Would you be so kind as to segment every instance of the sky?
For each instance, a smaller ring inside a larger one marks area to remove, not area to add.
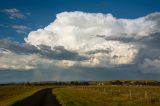
[[[118,79],[123,80],[160,80],[160,49],[159,45],[160,39],[160,0],[83,0],[7,0],[0,0],[0,83],[16,82],[53,81],[89,80],[114,80]]]

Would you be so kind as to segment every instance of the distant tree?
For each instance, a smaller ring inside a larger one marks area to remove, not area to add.
[[[113,84],[111,85],[122,85],[124,83],[122,81],[118,80],[110,82]]]

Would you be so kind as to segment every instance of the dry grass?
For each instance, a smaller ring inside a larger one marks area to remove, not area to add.
[[[57,96],[58,100],[60,101],[63,106],[160,106],[160,87],[146,86],[85,86],[77,87],[73,86],[71,87],[61,88],[54,90],[54,92]]]
[[[0,106],[6,106],[11,105],[19,100],[21,100],[31,95],[41,89],[46,88],[43,86],[29,86],[25,85],[27,86],[23,85],[24,86],[20,85],[22,86],[18,85],[10,85],[8,86],[0,86]]]

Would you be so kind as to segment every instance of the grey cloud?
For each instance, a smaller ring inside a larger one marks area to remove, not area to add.
[[[156,33],[152,33],[148,36],[146,36],[139,38],[135,38],[133,34],[133,36],[128,36],[124,33],[125,34],[121,34],[124,36],[116,36],[118,37],[112,36],[107,37],[104,35],[95,35],[95,36],[106,40],[107,41],[119,41],[125,43],[135,43],[133,44],[137,43],[146,44],[148,43],[148,45],[152,44],[151,45],[155,43],[157,43],[160,41],[160,32],[154,32]],[[156,45],[158,44],[154,44]]]
[[[160,70],[159,72],[160,68],[160,65],[159,67],[160,62],[160,58],[154,59],[150,59],[146,58],[143,63],[139,65],[139,66],[143,73],[152,73],[156,74],[154,73],[160,74]]]
[[[137,39],[136,39],[133,37],[123,37],[127,34],[123,34],[123,36],[111,37],[113,36],[107,37],[104,36],[100,35],[102,36],[98,35],[96,36],[104,39],[107,41],[109,40],[112,41],[118,41],[126,43],[138,41],[136,40],[139,40],[143,38]]]
[[[0,74],[0,83],[4,83],[19,82],[25,82],[32,81],[33,77],[32,79],[33,75],[33,71],[23,71],[19,72],[21,71],[11,70],[4,70],[2,71],[1,69]]]
[[[158,74],[160,73],[159,70],[160,69],[158,64],[160,63],[159,60],[160,62],[159,57],[160,59],[160,49],[158,49],[150,47],[144,47],[143,49],[142,47],[139,51],[139,52],[134,60],[136,66],[134,67],[138,67],[138,68],[142,73],[147,74],[145,73],[150,74]]]
[[[159,47],[160,43],[160,33],[154,33],[152,34],[148,37],[146,37],[143,39],[136,41],[134,41],[134,45],[135,44],[139,47],[139,51],[135,59],[135,63],[136,63],[138,64],[143,62],[146,58],[151,59],[155,59],[159,58],[160,54],[160,45]]]
[[[153,49],[151,48],[160,49],[160,45],[159,47],[160,43],[160,32],[156,33],[154,33],[149,36],[151,37],[146,37],[146,39],[143,39],[141,42],[149,48]]]
[[[51,48],[47,46],[41,45],[38,46],[38,48],[32,45],[26,44],[27,43],[21,44],[17,42],[11,41],[6,39],[2,39],[1,41],[0,39],[0,45],[1,51],[3,47],[3,50],[8,50],[17,54],[29,54],[27,55],[32,54],[38,54],[45,58],[49,59],[62,60],[75,60],[79,61],[87,59],[85,56],[82,56],[80,55],[76,52],[66,50],[64,47],[60,46],[55,47],[52,51]]]
[[[82,74],[82,79],[95,80],[118,80],[116,79],[127,80],[125,79],[130,80],[141,80],[146,79],[150,80],[150,79],[154,80],[158,80],[160,76],[160,74],[154,73],[144,73],[146,74],[142,73],[142,72],[137,65],[133,64],[131,65],[123,65],[111,68],[101,67],[92,68],[82,67],[74,67],[74,71],[75,70]]]
[[[139,51],[139,52],[136,57],[134,61],[135,61],[136,64],[142,63],[143,62],[145,58],[154,59],[158,58],[160,55],[160,50],[158,49],[151,49],[145,48],[141,48]]]
[[[88,51],[87,54],[93,54],[100,53],[104,53],[108,54],[113,50],[111,48],[107,48],[105,49],[101,49],[97,50],[99,49],[93,51],[92,49],[92,51]]]
[[[1,39],[0,42],[0,48],[6,49],[12,52],[19,54],[28,54],[37,53],[40,51],[38,50],[37,49],[37,48],[31,45],[27,44],[21,44],[17,42],[5,39]]]
[[[154,21],[156,22],[155,28],[156,26],[157,28],[156,29],[160,27],[160,16],[159,12],[155,12],[157,13],[153,13],[149,15],[146,17],[146,21],[151,21],[149,20]]]
[[[149,73],[145,73],[145,74],[140,71],[139,70],[138,68],[133,65],[127,66],[123,66],[115,68],[102,68],[104,67],[98,68],[99,67],[95,68],[77,67],[73,67],[68,69],[65,69],[51,65],[43,64],[42,63],[39,67],[39,69],[32,71],[20,71],[22,72],[10,70],[8,71],[0,71],[0,81],[1,83],[6,82],[11,82],[16,81],[14,82],[25,81],[42,81],[43,78],[43,81],[63,81],[82,80],[121,80],[159,80],[160,74]]]
[[[50,47],[42,45],[39,45],[40,49],[40,54],[50,59],[63,60],[75,60],[79,61],[87,59],[85,56],[82,56],[77,53],[78,52],[70,51],[66,50],[63,46],[58,46],[54,47],[54,48],[52,51]]]
[[[154,59],[152,60],[159,58],[160,54],[160,48],[159,46],[160,42],[159,44],[160,40],[160,34],[158,33],[156,34],[154,34],[149,37],[145,37],[144,39],[139,40],[135,40],[132,42],[128,42],[131,43],[135,45],[136,45],[137,49],[138,49],[138,53],[134,59],[134,63],[138,65],[138,64],[142,64],[145,60],[146,58],[150,59]]]

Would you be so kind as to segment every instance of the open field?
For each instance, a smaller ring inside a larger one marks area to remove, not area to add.
[[[1,85],[0,88],[0,106],[6,106],[14,104],[19,102],[21,105],[21,103],[25,106],[24,104],[26,104],[26,106],[34,106],[34,104],[59,104],[59,103],[63,106],[160,106],[160,89],[159,82],[147,81],[109,81],[100,82],[102,81],[88,82],[80,82],[74,81],[76,82],[65,82],[43,83],[42,82],[35,84],[36,83],[25,84],[5,85]],[[49,101],[51,103],[46,103]],[[51,89],[46,89],[46,88],[50,88]],[[49,106],[53,106],[51,105],[46,105]],[[19,105],[14,105],[17,106]]]
[[[58,96],[57,97],[60,102],[63,106],[160,106],[160,87],[156,86],[113,86],[109,85],[105,86],[106,85],[102,86],[75,86],[63,88],[59,88],[54,90],[54,94]]]
[[[25,85],[7,85],[5,86],[0,86],[0,106],[6,106],[11,105],[16,102],[25,98],[31,95],[40,90],[49,87],[47,86],[35,86],[29,85],[31,86]]]
[[[61,106],[57,100],[55,95],[52,94],[52,88],[48,88],[40,90],[39,91],[28,97],[24,99],[13,104],[13,106]]]

